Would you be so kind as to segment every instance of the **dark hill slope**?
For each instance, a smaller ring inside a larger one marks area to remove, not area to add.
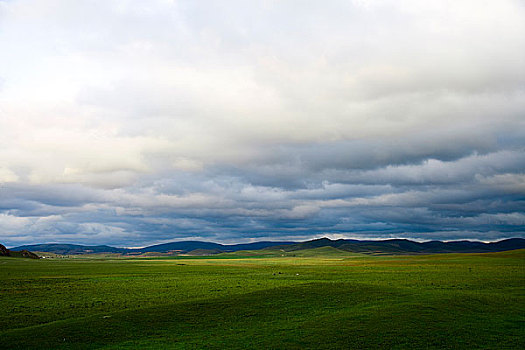
[[[0,256],[10,256],[10,250],[6,248],[6,247],[1,244],[0,245]]]
[[[40,257],[32,252],[29,251],[24,249],[20,251],[12,250],[7,249],[4,245],[0,244],[0,256],[9,257],[17,257],[24,258],[39,259]]]
[[[40,259],[40,257],[36,254],[27,250],[23,250],[19,251],[10,251],[10,256],[12,257],[25,258],[36,259]]]

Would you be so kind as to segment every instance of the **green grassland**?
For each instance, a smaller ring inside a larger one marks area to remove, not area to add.
[[[374,256],[345,253],[332,247],[286,253],[278,251],[241,252],[209,257],[134,258],[126,259],[111,256],[76,259],[61,258],[35,260],[0,257],[0,342],[2,349],[135,349],[139,348],[164,349],[344,349],[349,348],[520,349],[525,348],[525,250],[497,253],[473,254],[445,254],[410,256]]]

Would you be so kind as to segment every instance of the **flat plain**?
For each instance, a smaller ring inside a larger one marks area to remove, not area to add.
[[[123,258],[104,256],[69,259],[31,259],[0,258],[0,341],[3,349],[255,349],[349,349],[353,348],[516,349],[525,349],[525,250],[478,254],[447,254],[400,256],[375,256],[345,253],[332,249],[301,251],[300,256],[280,256],[279,252],[248,255],[242,252],[211,257],[145,258]]]

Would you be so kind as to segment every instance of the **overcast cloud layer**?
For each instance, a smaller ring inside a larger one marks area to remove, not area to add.
[[[473,239],[486,240],[525,236],[525,5],[523,1],[428,1],[408,0],[372,1],[138,1],[0,0],[0,241],[9,246],[29,243],[58,242],[136,246],[192,238],[228,243],[267,239],[305,239],[322,236],[357,238]]]

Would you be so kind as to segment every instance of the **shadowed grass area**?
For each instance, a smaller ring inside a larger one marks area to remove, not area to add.
[[[0,336],[7,349],[96,348],[211,348],[282,348],[293,349],[316,348],[517,348],[523,348],[525,335],[525,251],[484,254],[449,254],[426,256],[379,257],[359,256],[335,257],[332,250],[326,256],[228,259],[80,260],[33,261],[0,259],[1,293],[0,306],[5,311],[0,318]]]

